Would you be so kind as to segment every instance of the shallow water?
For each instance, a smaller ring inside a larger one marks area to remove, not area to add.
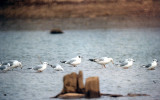
[[[23,63],[23,69],[16,69],[13,71],[9,71],[6,73],[0,73],[0,100],[28,100],[49,99],[57,94],[62,90],[63,84],[62,80],[64,75],[73,72],[77,72],[82,69],[84,76],[84,82],[87,77],[94,76],[99,76],[100,80],[100,89],[102,93],[108,93],[121,94],[125,95],[128,93],[145,93],[151,95],[144,97],[122,97],[118,98],[102,97],[98,99],[124,100],[140,100],[144,99],[147,100],[160,99],[160,68],[158,67],[154,70],[150,71],[140,67],[140,65],[147,64],[151,62],[155,58],[160,60],[160,28],[143,28],[139,29],[135,28],[123,29],[114,29],[110,29],[76,30],[64,30],[64,34],[51,35],[48,31],[0,31],[0,61],[3,61],[13,59],[17,59]],[[51,64],[59,63],[60,60],[66,60],[79,55],[83,57],[82,63],[77,67],[70,67],[69,65],[61,64],[65,71],[63,72],[54,71],[53,68],[49,67],[41,73],[35,73],[35,71],[27,70],[28,67],[33,67],[40,63],[37,57],[39,55],[42,61],[46,61]],[[111,64],[106,65],[108,68],[102,68],[102,66],[92,62],[86,61],[90,58],[102,57],[103,56],[113,57],[115,63],[121,60],[128,58],[132,58],[136,61],[132,67],[128,69],[123,69],[116,67]],[[6,94],[6,96],[3,95]]]

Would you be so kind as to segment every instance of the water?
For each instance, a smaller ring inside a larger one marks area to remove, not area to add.
[[[64,34],[51,35],[48,31],[29,30],[31,31],[0,31],[0,61],[15,59],[21,61],[24,67],[23,69],[16,69],[13,71],[9,71],[6,73],[0,73],[0,100],[28,100],[49,99],[57,94],[62,90],[63,84],[62,80],[64,75],[73,72],[77,72],[82,69],[84,76],[84,82],[87,77],[94,76],[99,76],[100,80],[100,91],[103,93],[108,93],[121,94],[125,95],[128,93],[146,93],[152,96],[140,97],[122,97],[118,98],[102,97],[98,99],[124,100],[140,100],[144,99],[148,100],[159,99],[160,97],[159,92],[160,94],[160,68],[158,67],[154,70],[150,71],[140,67],[140,65],[149,63],[155,58],[160,60],[160,28],[145,28],[137,29],[139,28],[117,29],[112,28],[110,29],[88,29],[83,30],[79,29],[73,30],[64,30]],[[63,72],[57,72],[53,70],[53,68],[49,67],[41,73],[37,73],[32,70],[27,70],[28,67],[33,67],[40,63],[37,57],[39,55],[42,61],[46,61],[51,64],[59,63],[60,60],[66,60],[79,55],[83,57],[82,63],[78,67],[74,68],[69,66],[70,65],[61,64],[65,71]],[[87,61],[90,58],[102,57],[104,56],[113,57],[115,63],[121,60],[128,58],[132,58],[136,61],[132,67],[128,69],[124,69],[118,68],[109,63],[106,68],[102,68],[102,66],[92,62]]]

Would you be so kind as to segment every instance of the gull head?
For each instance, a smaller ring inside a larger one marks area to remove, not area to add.
[[[129,58],[128,61],[136,62],[135,61],[135,60],[131,58]]]
[[[78,58],[83,58],[80,56],[78,56]]]
[[[20,66],[22,70],[22,63],[21,62],[17,62],[19,63],[19,68]]]
[[[114,64],[113,59],[114,58],[109,58],[112,60],[109,60],[113,63],[111,64]]]
[[[43,64],[48,65],[48,63],[47,62],[43,62]]]
[[[154,61],[157,62],[159,61],[157,59],[153,59],[153,63]]]

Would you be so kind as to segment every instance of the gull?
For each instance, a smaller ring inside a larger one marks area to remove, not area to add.
[[[11,68],[9,63],[5,65],[1,65],[0,67],[0,71],[1,70],[5,72],[9,70]]]
[[[102,65],[105,69],[107,67],[105,65],[111,62],[112,62],[113,65],[114,63],[112,58],[104,57],[102,57],[98,59],[89,59],[89,61],[95,62]]]
[[[127,69],[133,65],[133,62],[136,62],[134,60],[130,58],[131,59],[127,59],[119,64],[115,64],[119,67],[123,67],[121,68]]]
[[[82,57],[81,56],[77,56],[77,57],[71,59],[67,61],[59,61],[62,63],[68,64],[74,66],[75,67],[81,63],[81,59]]]
[[[28,69],[32,69],[38,71],[36,72],[41,72],[47,68],[48,63],[47,62],[43,62],[43,64],[39,65],[36,66],[32,68],[28,68]]]
[[[155,68],[158,64],[156,63],[158,63],[157,59],[153,59],[153,60],[150,64],[146,65],[142,65],[142,67],[148,68],[150,70],[154,70]]]
[[[2,62],[2,65],[7,65],[9,62],[10,66],[10,69],[14,70],[12,69],[19,67],[22,69],[22,63],[17,60],[8,60],[10,61]]]
[[[126,59],[122,61],[119,61],[119,63],[123,63],[129,61],[127,60],[132,59],[130,58],[128,59]]]
[[[54,70],[59,71],[64,71],[64,70],[61,65],[57,64],[50,67],[54,68]]]

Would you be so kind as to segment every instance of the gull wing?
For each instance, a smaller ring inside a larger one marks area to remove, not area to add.
[[[43,67],[42,66],[42,65],[39,65],[37,66],[32,69],[37,70]]]
[[[144,67],[148,68],[151,67],[151,64],[149,64]]]
[[[7,62],[3,62],[2,65],[8,65],[9,62],[10,66],[13,66],[13,61],[5,61]]]
[[[76,61],[76,59],[72,59],[66,62],[67,64],[71,64]]]
[[[121,66],[125,66],[129,63],[128,62],[124,62],[119,65]]]

